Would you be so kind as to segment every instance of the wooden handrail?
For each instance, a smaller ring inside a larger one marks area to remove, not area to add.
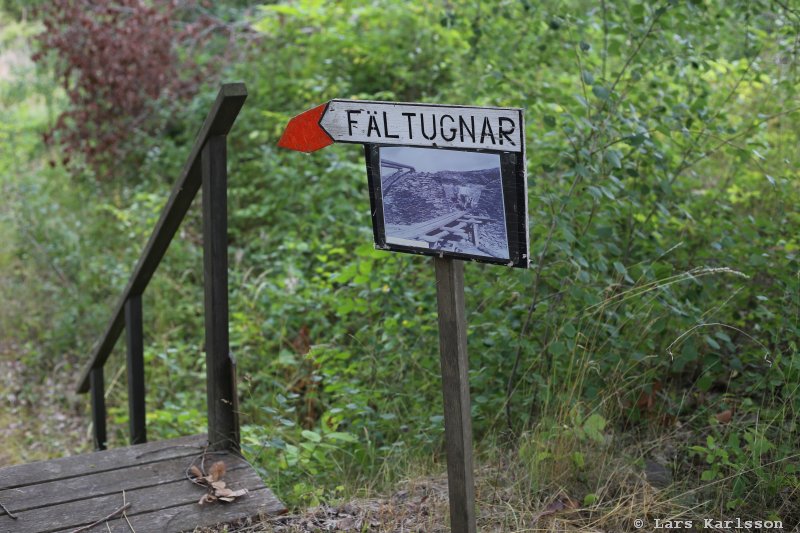
[[[195,140],[189,156],[154,229],[119,300],[111,320],[83,372],[77,390],[80,394],[91,391],[96,449],[105,449],[106,436],[103,367],[124,328],[127,332],[127,363],[131,444],[146,443],[144,365],[141,297],[179,227],[199,189],[203,188],[204,281],[205,295],[204,300],[209,442],[213,448],[230,449],[239,447],[239,428],[235,374],[235,363],[229,349],[228,329],[227,220],[227,163],[226,138],[248,95],[243,83],[223,85]]]
[[[91,370],[103,366],[117,341],[124,327],[125,304],[131,296],[139,296],[143,293],[188,210],[201,185],[201,152],[208,139],[213,136],[224,136],[229,132],[247,96],[246,86],[241,83],[223,85],[194,142],[191,152],[175,185],[160,218],[155,227],[126,287],[123,292],[105,332],[96,347],[90,361],[84,368],[77,389],[78,394],[89,392]]]

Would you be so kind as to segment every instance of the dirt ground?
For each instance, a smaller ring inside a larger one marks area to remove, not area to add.
[[[60,457],[90,451],[89,418],[83,400],[72,393],[71,388],[74,384],[74,375],[58,368],[49,376],[39,376],[22,362],[23,347],[0,343],[0,443],[0,467],[4,466]]]
[[[199,530],[195,533],[303,533],[337,531],[403,532],[408,533],[443,533],[449,530],[449,525],[445,525],[447,518],[447,489],[446,480],[430,478],[411,481],[401,484],[394,494],[384,497],[357,499],[337,505],[323,505],[305,510],[297,514],[289,514],[277,517],[264,517],[259,521],[238,526],[225,526],[212,529]],[[484,528],[480,531],[492,531]]]

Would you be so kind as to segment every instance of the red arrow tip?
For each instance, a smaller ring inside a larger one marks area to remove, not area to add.
[[[307,152],[312,152],[333,144],[334,140],[320,127],[319,122],[327,107],[327,103],[321,105],[300,114],[291,119],[287,125],[279,142],[278,146],[292,150]]]

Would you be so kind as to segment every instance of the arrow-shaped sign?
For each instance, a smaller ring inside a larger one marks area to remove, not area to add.
[[[306,152],[312,152],[336,142],[414,146],[496,151],[501,152],[523,152],[523,125],[522,110],[517,108],[506,108],[347,100],[336,99],[309,110],[290,120],[278,144],[284,148]]]

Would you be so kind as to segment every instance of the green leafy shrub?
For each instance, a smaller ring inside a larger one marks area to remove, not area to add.
[[[798,340],[798,214],[796,37],[800,23],[792,11],[764,2],[524,2],[474,3],[298,0],[261,6],[241,18],[251,29],[244,56],[223,75],[245,81],[251,93],[230,138],[231,344],[239,364],[244,447],[290,505],[312,504],[398,479],[410,463],[443,460],[442,417],[433,268],[426,259],[373,251],[368,200],[361,151],[339,145],[311,155],[280,151],[275,144],[289,117],[335,96],[515,106],[526,108],[532,269],[526,272],[469,264],[466,270],[474,431],[480,448],[512,447],[527,468],[526,487],[534,494],[556,485],[572,487],[587,506],[599,506],[610,493],[601,468],[611,457],[638,466],[653,447],[615,456],[616,445],[662,438],[674,443],[668,462],[678,485],[691,484],[687,506],[738,513],[775,513],[788,522],[798,511],[784,500],[797,487]],[[82,290],[51,311],[19,322],[48,346],[76,346],[85,355],[124,280],[153,221],[196,128],[215,94],[208,87],[181,112],[187,128],[143,155],[145,180],[134,184],[68,186],[62,170],[36,169],[31,183],[15,179],[14,250],[3,259],[7,265],[34,256],[19,237],[25,228],[48,246],[20,280],[48,270],[52,259]],[[193,211],[146,295],[151,434],[157,438],[202,428],[203,374],[199,217]],[[30,290],[37,297],[70,294],[49,275],[48,285]],[[124,386],[111,393],[116,422],[124,428]]]

